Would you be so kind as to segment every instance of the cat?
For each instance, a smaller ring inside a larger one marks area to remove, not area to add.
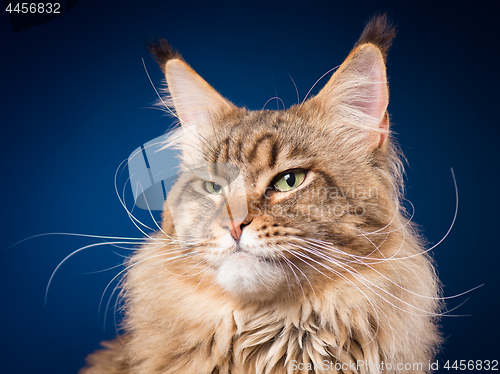
[[[160,230],[130,257],[122,291],[124,306],[123,334],[89,356],[81,374],[184,373],[210,374],[291,373],[426,373],[441,341],[438,324],[441,309],[439,280],[418,232],[402,208],[402,155],[392,135],[387,110],[389,94],[386,73],[386,55],[396,31],[384,15],[373,16],[349,55],[317,95],[287,109],[252,111],[234,106],[201,78],[163,38],[147,45],[165,75],[167,88],[162,101],[181,123],[164,147],[177,147],[181,153],[181,172],[165,203]]]

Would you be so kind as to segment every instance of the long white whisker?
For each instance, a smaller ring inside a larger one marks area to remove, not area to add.
[[[297,86],[294,80],[290,74],[288,73],[289,76],[292,81],[293,85],[294,85],[297,96],[297,104],[301,103],[300,102],[300,98]]]
[[[311,92],[314,88],[319,82],[322,79],[327,75],[334,70],[335,70],[340,66],[337,66],[329,70],[320,77],[313,85],[307,93],[300,105],[301,107],[303,103],[304,103]]]
[[[102,294],[98,309],[98,313],[100,316],[100,311],[104,297],[111,284],[122,274],[126,272],[132,268],[146,261],[150,261],[155,258],[165,257],[171,254],[172,252],[169,251],[165,252],[151,256],[148,256],[145,258],[131,264],[117,274],[109,281]],[[110,303],[113,295],[116,291],[120,284],[120,281],[112,292],[106,306],[104,317],[104,324],[106,320],[107,311],[109,308]],[[174,260],[180,258],[186,257],[186,255],[181,255],[177,256],[168,258],[168,260]],[[165,260],[163,259],[157,262],[160,264]]]
[[[144,58],[142,58],[142,63],[149,81],[154,90],[161,101],[165,107],[167,112],[176,118],[181,122],[183,122],[181,118],[179,118],[175,112],[173,112],[168,104],[164,102],[163,98],[159,93],[154,84],[150,76],[144,61]]]
[[[293,273],[298,283],[304,297],[305,299],[305,295],[304,291],[302,287],[302,283],[293,269],[292,266],[296,268],[302,275],[308,283],[314,295],[315,291],[307,276],[304,274],[302,270],[291,261],[282,254],[281,255],[281,256],[289,266]],[[281,248],[287,252],[286,248],[285,248],[280,245],[277,246]]]
[[[276,96],[274,97],[270,97],[272,98],[268,99],[264,105],[261,110],[264,110],[267,105],[270,101],[274,99],[279,100],[281,101],[283,106],[285,106],[285,105],[282,99]]]
[[[139,227],[135,222],[136,222],[142,226],[152,231],[154,231],[154,230],[143,223],[139,220],[130,212],[126,206],[125,202],[122,199],[118,191],[117,182],[117,174],[122,165],[126,162],[127,162],[128,159],[122,161],[122,162],[118,167],[115,173],[114,183],[115,185],[115,191],[118,198],[123,208],[124,208],[132,222],[141,233],[151,239],[154,239],[150,236]]]
[[[48,292],[53,279],[56,273],[63,264],[70,258],[80,252],[86,249],[105,245],[109,245],[109,243],[104,242],[106,243],[96,243],[85,246],[78,249],[74,251],[65,257],[57,266],[53,272],[48,282],[46,289],[45,297],[45,301],[44,303],[46,306],[47,302]],[[128,242],[124,242],[122,243],[118,242],[118,244],[125,244]]]
[[[379,320],[377,309],[373,303],[367,295],[353,282],[343,275],[343,274],[320,262],[315,260],[309,256],[293,250],[289,250],[283,247],[283,249],[315,270],[319,273],[328,278],[333,280],[332,278],[301,258],[304,257],[309,260],[312,261],[337,275],[355,287],[364,296],[372,307],[376,315],[377,320]],[[378,331],[378,324],[377,326],[377,333]]]
[[[82,237],[102,239],[125,240],[137,241],[139,244],[144,239],[140,238],[128,237],[110,236],[94,235],[86,234],[72,233],[56,232],[51,233],[47,233],[37,234],[23,239],[4,249],[7,250],[24,242],[28,240],[33,239],[39,237],[57,235]]]
[[[456,203],[454,215],[452,222],[446,233],[441,239],[438,243],[437,243],[431,247],[417,254],[412,255],[403,257],[393,258],[395,259],[388,258],[388,260],[400,260],[414,257],[422,255],[431,251],[440,245],[448,236],[453,228],[457,218],[459,205],[459,201],[458,188],[456,180],[454,173],[453,168],[451,168],[451,171],[455,189],[455,193],[456,197],[455,201]]]

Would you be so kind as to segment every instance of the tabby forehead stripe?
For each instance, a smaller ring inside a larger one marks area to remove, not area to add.
[[[235,150],[235,159],[239,162],[243,162],[243,139],[241,139],[237,142],[237,146]]]
[[[271,148],[271,151],[269,155],[269,165],[271,168],[275,166],[277,160],[278,152],[279,152],[278,147],[276,141],[273,141]]]
[[[222,148],[221,146],[217,147],[213,154],[212,153],[209,157],[208,155],[209,161],[209,162],[216,163],[218,163],[220,158],[221,150],[222,152]]]
[[[223,141],[219,142],[219,146],[215,148],[214,152],[215,153],[210,156],[209,157],[211,162],[217,163],[222,162],[226,162],[228,157],[228,153],[229,143],[230,145],[229,137],[226,137]]]
[[[248,155],[246,157],[249,163],[251,163],[254,161],[257,154],[257,151],[261,143],[268,139],[272,139],[273,138],[273,134],[268,133],[263,135],[257,139]]]
[[[224,162],[228,162],[229,160],[229,153],[230,143],[230,139],[228,136],[224,141],[225,148],[224,149],[224,156],[222,160]]]

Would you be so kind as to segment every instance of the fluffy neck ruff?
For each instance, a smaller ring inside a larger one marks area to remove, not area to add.
[[[188,271],[172,266],[167,269],[158,265],[157,255],[149,249],[137,253],[131,261],[134,265],[128,275],[124,289],[127,307],[125,327],[128,332],[125,350],[134,372],[165,373],[193,372],[198,373],[292,373],[299,368],[309,369],[316,373],[357,372],[361,373],[398,372],[425,372],[439,338],[434,320],[438,306],[436,295],[436,277],[426,255],[408,256],[421,250],[408,240],[399,255],[406,258],[397,261],[397,274],[390,263],[382,262],[371,266],[360,276],[347,276],[315,282],[315,289],[305,287],[289,296],[282,294],[265,303],[246,303],[233,297],[209,281],[210,276],[194,276],[198,269],[192,268]],[[398,364],[412,364],[412,369],[408,371],[397,369]],[[364,360],[365,366],[352,371],[353,365]]]

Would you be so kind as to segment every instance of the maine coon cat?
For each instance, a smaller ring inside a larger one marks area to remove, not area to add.
[[[122,290],[124,301],[124,333],[89,356],[82,374],[195,373],[199,374],[300,373],[385,373],[427,372],[440,339],[436,322],[440,310],[439,284],[431,262],[413,226],[401,208],[402,168],[399,151],[392,137],[387,109],[389,99],[385,59],[395,31],[382,15],[372,18],[350,54],[317,95],[284,111],[252,111],[232,105],[199,76],[163,39],[148,46],[165,74],[167,86],[163,103],[173,110],[181,125],[173,132],[166,147],[177,147],[182,151],[181,174],[165,202],[161,228],[130,259]]]

